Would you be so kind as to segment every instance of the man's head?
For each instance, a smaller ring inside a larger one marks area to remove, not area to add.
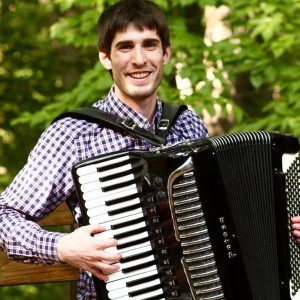
[[[123,102],[134,109],[139,112],[144,111],[144,116],[148,115],[148,112],[153,113],[157,97],[157,90],[161,82],[163,75],[163,68],[169,62],[171,55],[168,26],[164,14],[160,8],[148,0],[123,0],[107,9],[100,18],[99,25],[99,58],[103,66],[111,73],[114,84],[114,90],[118,98]]]
[[[98,47],[99,51],[104,52],[110,57],[111,45],[116,33],[125,31],[130,23],[140,31],[143,31],[144,29],[155,30],[160,38],[162,43],[164,53],[166,49],[170,45],[169,28],[163,11],[155,4],[147,0],[121,0],[121,1],[109,7],[100,17],[98,23]]]

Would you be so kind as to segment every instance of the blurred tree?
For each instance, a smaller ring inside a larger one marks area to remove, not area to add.
[[[300,56],[299,46],[300,0],[277,1],[215,0],[153,0],[164,9],[170,24],[173,56],[170,63],[165,69],[165,78],[158,92],[164,100],[172,102],[183,101],[192,106],[199,115],[207,111],[212,117],[220,112],[221,120],[225,120],[220,132],[243,130],[277,130],[294,134],[300,138],[300,97],[299,72]],[[88,105],[105,96],[112,82],[108,72],[98,63],[96,25],[99,15],[107,5],[114,3],[117,0],[91,0],[87,1],[75,0],[1,0],[0,5],[0,106],[0,190],[6,186],[24,163],[28,154],[42,130],[61,112]],[[226,11],[223,21],[227,28],[225,34],[218,39],[207,40],[208,22],[216,16],[209,17],[207,9],[214,7]]]
[[[214,67],[214,76],[222,82],[223,90],[221,96],[229,101],[234,100],[234,105],[243,111],[241,118],[237,119],[232,130],[260,130],[265,129],[291,133],[300,138],[300,84],[300,73],[299,69],[300,59],[300,32],[299,28],[300,0],[282,1],[248,1],[242,0],[236,1],[228,0],[219,2],[229,7],[230,11],[225,21],[232,34],[218,43],[214,43],[210,49],[208,59]],[[216,64],[221,60],[222,66]]]

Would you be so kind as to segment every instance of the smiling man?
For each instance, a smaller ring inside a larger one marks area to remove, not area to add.
[[[114,82],[114,90],[117,97],[124,103],[143,115],[151,122],[154,115],[157,97],[157,89],[162,79],[163,73],[163,66],[168,63],[170,56],[170,46],[168,45],[163,49],[162,43],[158,34],[155,29],[144,28],[143,30],[139,29],[133,24],[129,24],[124,32],[117,32],[112,42],[110,54],[105,53],[103,49],[99,49],[99,54],[100,60],[104,67],[111,70]]]
[[[108,280],[107,274],[120,270],[117,262],[122,258],[122,253],[108,253],[105,249],[116,246],[117,240],[110,238],[102,240],[91,237],[95,234],[106,230],[101,224],[82,226],[70,234],[47,232],[36,223],[66,200],[77,224],[81,217],[79,202],[74,193],[75,189],[71,173],[72,166],[82,160],[110,152],[133,149],[149,150],[153,146],[146,141],[134,136],[82,120],[73,119],[69,117],[60,120],[50,125],[45,131],[30,154],[27,163],[14,180],[0,196],[0,248],[6,251],[9,258],[28,263],[40,263],[46,265],[57,263],[66,263],[81,268],[81,274],[78,284],[78,299],[97,299],[92,278],[92,274],[101,280]],[[162,115],[162,103],[156,92],[163,76],[163,68],[169,61],[171,55],[168,26],[162,10],[149,0],[123,0],[108,8],[100,17],[98,25],[98,43],[99,57],[102,64],[112,75],[113,84],[106,98],[95,102],[94,107],[124,119],[132,119],[137,125],[154,133],[158,131],[158,124]],[[202,120],[190,110],[185,110],[171,127],[166,138],[166,145],[170,145],[188,140],[200,139],[208,136],[207,129]]]

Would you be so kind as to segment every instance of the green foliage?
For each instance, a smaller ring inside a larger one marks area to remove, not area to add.
[[[1,300],[34,300],[39,299],[46,300],[50,300],[54,299],[59,300],[65,300],[70,299],[69,295],[70,291],[69,284],[63,283],[45,283],[47,284],[27,285],[23,285],[11,287],[11,286],[0,287]]]
[[[299,87],[300,41],[299,21],[300,11],[300,1],[245,1],[221,1],[230,7],[230,13],[226,21],[232,32],[232,36],[214,45],[210,52],[210,60],[215,61],[219,58],[223,61],[224,67],[215,71],[220,73],[225,71],[231,81],[225,85],[223,96],[228,99],[233,99],[236,105],[240,105],[244,112],[242,119],[232,130],[260,130],[264,129],[292,133],[300,138],[300,129],[298,125],[300,121],[299,99],[300,93]],[[241,83],[248,86],[241,89]],[[233,95],[232,91],[232,85],[236,89]]]

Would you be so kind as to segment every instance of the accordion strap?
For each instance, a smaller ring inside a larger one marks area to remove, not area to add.
[[[161,146],[165,143],[165,138],[169,129],[181,112],[187,109],[186,105],[180,105],[172,103],[163,103],[163,111],[162,118],[159,123],[158,127],[158,131],[157,135],[147,130],[140,127],[134,123],[132,119],[124,119],[116,117],[109,113],[105,112],[93,107],[85,107],[81,108],[71,111],[63,113],[56,117],[52,122],[53,123],[63,118],[67,117],[71,117],[77,119],[83,119],[93,123],[101,123],[110,128],[127,132],[133,135],[141,138],[156,146]]]

